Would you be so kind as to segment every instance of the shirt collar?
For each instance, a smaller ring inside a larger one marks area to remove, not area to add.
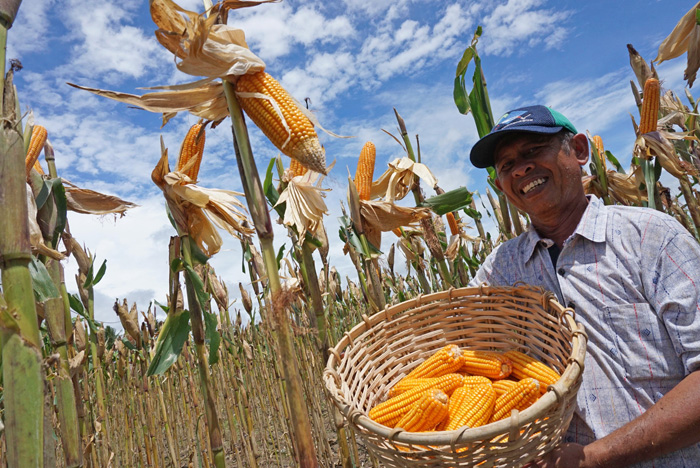
[[[576,229],[570,238],[577,234],[593,242],[605,242],[606,234],[607,215],[605,205],[594,195],[587,195],[589,202],[583,215]],[[537,245],[541,243],[545,248],[549,248],[554,242],[550,239],[541,237],[530,223],[527,229],[523,234],[523,251],[526,255],[528,262],[533,255]]]

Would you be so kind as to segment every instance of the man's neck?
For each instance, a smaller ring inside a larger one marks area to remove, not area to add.
[[[565,240],[569,238],[575,231],[585,211],[588,204],[588,200],[585,196],[572,207],[565,212],[561,213],[553,213],[545,218],[535,219],[531,219],[533,226],[542,237],[551,239],[561,248]]]

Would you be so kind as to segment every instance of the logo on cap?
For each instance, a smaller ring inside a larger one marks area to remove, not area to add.
[[[498,122],[492,131],[495,130],[500,130],[507,127],[533,121],[531,117],[531,112],[525,110],[521,110],[504,114]]]

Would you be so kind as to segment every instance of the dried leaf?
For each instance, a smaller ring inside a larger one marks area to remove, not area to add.
[[[152,93],[147,93],[141,96],[125,93],[81,86],[71,83],[67,84],[78,89],[85,90],[97,95],[138,107],[151,112],[163,114],[165,122],[177,113],[182,111],[186,111],[205,120],[218,121],[228,116],[228,109],[222,82],[207,78],[199,81],[180,86],[162,87],[163,91]]]
[[[387,201],[392,202],[403,199],[411,188],[414,181],[414,176],[418,176],[426,182],[430,188],[434,188],[438,182],[426,165],[414,162],[408,157],[398,158],[389,163],[389,167],[372,185],[370,199],[383,198]]]
[[[700,6],[700,1],[686,13],[677,24],[669,36],[660,44],[657,56],[654,60],[657,64],[678,57],[688,50],[691,42],[691,34],[696,26],[696,11]]]
[[[636,151],[638,151],[638,157],[642,154],[646,156],[656,156],[664,169],[676,178],[684,178],[688,175],[699,175],[698,170],[682,162],[676,153],[675,148],[671,140],[697,140],[695,136],[690,136],[684,133],[669,132],[661,130],[642,135],[637,139],[636,146]]]
[[[285,211],[283,221],[285,225],[294,227],[297,231],[299,241],[303,240],[307,231],[315,237],[322,225],[323,216],[329,212],[323,200],[324,196],[323,192],[330,189],[321,189],[316,182],[321,174],[308,170],[304,175],[292,177],[287,186],[280,196],[275,206],[285,203]]]
[[[137,205],[131,202],[123,200],[115,196],[108,195],[88,189],[83,189],[64,179],[63,183],[65,187],[67,203],[67,208],[72,211],[85,214],[101,215],[113,213],[123,215],[129,209],[136,207]]]

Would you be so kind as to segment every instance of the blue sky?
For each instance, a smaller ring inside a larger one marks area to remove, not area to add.
[[[344,276],[356,277],[353,267],[342,254],[337,229],[340,202],[345,196],[348,170],[354,175],[357,157],[364,142],[371,139],[377,146],[376,178],[385,170],[387,162],[402,155],[402,150],[382,129],[397,133],[393,107],[403,116],[411,135],[419,134],[423,158],[446,191],[461,186],[485,194],[485,171],[470,167],[467,154],[478,136],[471,117],[459,114],[451,99],[455,68],[477,25],[485,28],[479,46],[495,117],[520,105],[539,103],[551,106],[565,114],[581,132],[601,135],[607,148],[628,168],[634,139],[630,116],[638,116],[628,81],[634,79],[625,44],[632,43],[647,61],[654,58],[659,45],[694,3],[680,0],[622,1],[516,0],[476,1],[346,0],[272,3],[230,13],[228,23],[244,30],[251,50],[264,60],[268,70],[300,101],[307,97],[325,129],[357,138],[339,139],[320,133],[329,161],[338,161],[324,185],[329,188],[326,226],[331,244],[330,260]],[[108,264],[107,274],[96,290],[96,317],[114,325],[119,322],[111,308],[115,298],[127,298],[144,310],[152,298],[164,303],[167,287],[167,245],[174,231],[166,218],[161,191],[150,181],[150,174],[159,157],[159,136],[175,155],[185,132],[197,119],[182,113],[161,129],[161,117],[68,87],[65,82],[138,94],[141,87],[181,83],[195,79],[176,71],[171,54],[157,43],[146,2],[137,0],[79,2],[72,0],[24,0],[9,36],[7,58],[19,58],[25,68],[15,76],[23,108],[33,110],[36,123],[46,127],[55,150],[59,175],[82,187],[114,194],[139,205],[120,220],[69,214],[71,233]],[[209,133],[199,181],[201,186],[241,190],[231,144],[230,126],[227,121]],[[236,298],[238,281],[248,281],[242,272],[238,241],[224,235],[224,248],[211,262]],[[682,78],[685,56],[659,66],[663,87],[675,90],[685,102]],[[278,151],[249,123],[254,153],[262,171]],[[72,278],[76,268],[72,260],[66,263],[68,288],[74,290]],[[179,2],[188,9],[201,10],[201,2],[190,0]],[[286,239],[281,227],[274,242],[278,248]],[[382,248],[386,251],[394,237],[385,233]]]

